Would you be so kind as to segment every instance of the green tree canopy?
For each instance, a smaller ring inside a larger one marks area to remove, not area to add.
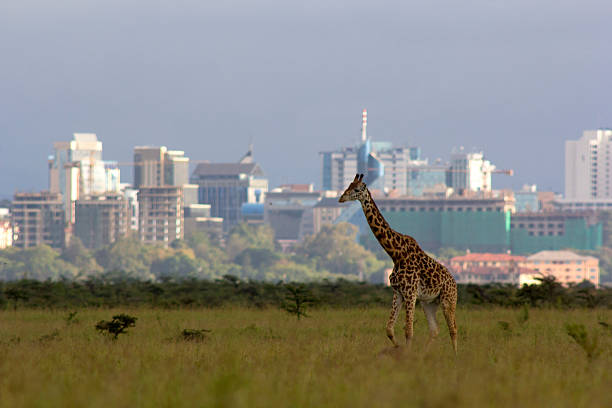
[[[272,251],[276,248],[274,236],[274,232],[270,226],[266,225],[254,225],[242,223],[233,227],[228,236],[226,246],[226,251],[230,259],[232,260],[243,251],[248,248],[268,249],[268,250]]]
[[[335,225],[325,225],[318,234],[306,238],[301,245],[296,246],[296,254],[299,259],[313,259],[318,269],[324,269],[333,274],[356,275],[365,280],[371,274],[378,271],[390,262],[381,261],[376,258],[373,253],[367,250],[356,242],[358,228],[345,222]]]
[[[145,280],[151,279],[154,277],[151,273],[150,269],[154,258],[155,247],[141,243],[139,240],[133,237],[125,237],[108,246],[103,248],[96,252],[95,257],[98,263],[107,271],[120,271],[124,273],[126,278],[140,279]]]
[[[84,247],[81,240],[78,237],[74,236],[70,239],[69,245],[62,251],[60,258],[65,261],[73,265],[77,268],[79,276],[91,276],[102,272],[102,268],[98,265],[91,252]]]
[[[76,277],[78,272],[77,268],[61,259],[56,251],[46,245],[38,246],[21,250],[17,248],[10,248],[0,252],[0,280],[32,279],[39,280],[56,280],[61,278],[72,279]]]

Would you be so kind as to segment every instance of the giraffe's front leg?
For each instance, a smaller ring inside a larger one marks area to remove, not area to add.
[[[391,313],[386,327],[387,337],[391,340],[395,347],[398,347],[394,334],[394,326],[398,317],[401,307],[403,299],[401,295],[398,292],[394,291],[392,307]]]
[[[410,349],[413,335],[413,330],[414,314],[415,306],[417,298],[416,293],[407,293],[403,295],[406,311],[406,318],[405,333],[407,348]]]

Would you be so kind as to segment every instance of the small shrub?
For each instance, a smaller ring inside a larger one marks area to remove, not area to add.
[[[604,321],[599,321],[598,324],[600,325],[612,334],[612,325]]]
[[[95,327],[100,333],[107,335],[112,335],[114,340],[118,339],[119,334],[127,333],[127,328],[131,327],[135,327],[136,317],[130,316],[125,314],[114,315],[111,321],[105,321],[103,320],[97,323]]]
[[[513,333],[510,323],[506,321],[498,321],[498,325],[502,331],[503,335],[507,338],[511,336]]]
[[[74,312],[69,312],[69,314],[64,319],[67,325],[75,324],[79,322],[79,320],[74,316],[76,316],[78,312],[76,311],[72,311]]]
[[[589,360],[595,359],[601,352],[598,346],[597,337],[595,336],[589,336],[584,325],[580,324],[566,324],[565,328],[568,335],[573,338],[576,343],[584,350]]]
[[[190,341],[201,342],[207,339],[207,333],[211,333],[211,330],[205,329],[184,329],[181,333],[180,338],[186,341]]]
[[[39,338],[39,342],[42,343],[47,343],[54,340],[58,340],[60,336],[60,333],[58,329],[55,330],[49,334],[44,335]]]
[[[299,321],[301,317],[309,317],[306,313],[306,306],[314,303],[315,299],[310,290],[304,284],[296,285],[289,284],[285,286],[288,292],[285,297],[285,300],[282,305],[282,308],[289,313],[294,314]]]
[[[517,322],[518,320],[519,325],[524,326],[527,322],[529,319],[529,306],[525,303],[522,308],[517,317]]]

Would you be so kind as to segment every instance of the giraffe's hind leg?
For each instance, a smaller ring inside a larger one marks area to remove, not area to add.
[[[402,305],[403,299],[402,295],[395,291],[394,291],[392,307],[391,313],[386,327],[387,335],[396,348],[398,345],[394,335],[394,327],[396,322]]]
[[[457,328],[455,319],[456,301],[456,294],[454,297],[450,296],[441,299],[442,308],[448,327],[451,340],[455,354],[457,353]]]
[[[431,343],[438,335],[439,331],[436,319],[436,312],[438,308],[438,303],[435,302],[429,303],[422,301],[421,302],[428,323],[429,331],[429,336],[426,347],[426,351],[428,349]]]
[[[405,333],[406,343],[408,350],[410,350],[412,341],[413,333],[414,311],[417,298],[416,294],[412,293],[406,293],[403,295],[406,311],[406,318]]]

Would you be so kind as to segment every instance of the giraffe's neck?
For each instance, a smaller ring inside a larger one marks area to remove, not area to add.
[[[383,248],[392,258],[397,251],[396,244],[394,245],[394,239],[399,237],[399,233],[390,228],[389,224],[385,219],[376,205],[368,189],[366,190],[367,194],[362,200],[360,200],[366,219],[373,233]],[[400,241],[396,239],[395,241]]]

